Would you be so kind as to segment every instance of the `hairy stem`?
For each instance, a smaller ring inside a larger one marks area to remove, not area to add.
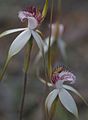
[[[27,53],[25,59],[24,73],[24,80],[23,93],[21,103],[20,113],[19,120],[22,120],[23,114],[24,105],[26,92],[27,84],[27,78],[29,66],[30,60],[31,51],[32,47],[32,39],[30,39],[30,40],[27,47]]]

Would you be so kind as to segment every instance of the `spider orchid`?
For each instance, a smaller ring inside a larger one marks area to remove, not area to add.
[[[64,31],[64,27],[63,24],[59,24],[59,30],[58,30],[57,25],[56,23],[52,24],[51,30],[52,28],[51,32],[52,30],[51,37],[51,44],[50,42],[51,46],[50,44],[51,47],[56,40],[57,39],[58,40],[57,43],[58,41],[58,46],[60,50],[62,56],[66,61],[67,56],[66,55],[66,50],[65,52],[66,45],[64,41],[62,40],[62,36]],[[44,51],[44,53],[47,53],[48,50],[49,38],[48,36],[46,39],[45,37]],[[36,64],[42,56],[41,52],[39,52],[36,57],[35,62]],[[58,32],[56,31],[60,31],[58,33],[58,35],[56,33]],[[58,36],[56,37],[56,34]]]
[[[8,56],[8,60],[13,56],[19,52],[26,44],[30,39],[31,37],[32,36],[36,42],[41,52],[42,52],[44,43],[41,37],[38,33],[36,29],[37,29],[37,28],[41,23],[43,21],[43,17],[41,12],[36,8],[34,6],[30,7],[29,7],[25,9],[24,10],[19,12],[18,15],[18,16],[23,23],[26,19],[28,22],[28,24],[26,28],[20,28],[9,30],[6,31],[1,34],[0,33],[0,38],[9,34],[17,32],[22,31],[15,39],[12,43],[9,50]]]
[[[67,85],[64,83],[74,84],[76,79],[75,75],[72,73],[66,70],[62,67],[57,67],[53,72],[51,76],[51,83],[47,83],[49,87],[50,86],[51,86],[55,88],[52,92],[50,92],[46,99],[45,103],[45,107],[48,111],[49,112],[50,112],[52,105],[55,99],[58,97],[63,106],[71,113],[77,117],[78,119],[78,112],[76,104],[73,98],[67,90],[71,91],[75,93],[77,95],[84,101],[87,106],[88,104],[85,100],[80,94],[79,92],[72,87],[68,85]],[[39,79],[44,83],[46,82],[42,79]]]

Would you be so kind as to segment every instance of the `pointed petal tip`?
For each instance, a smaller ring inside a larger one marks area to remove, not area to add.
[[[7,35],[17,32],[22,31],[28,29],[26,28],[19,28],[15,29],[7,30],[3,32],[0,34],[0,38],[1,38]]]
[[[73,92],[74,93],[83,100],[83,101],[88,107],[88,103],[84,98],[77,90],[72,87],[68,85],[63,85],[64,88]]]
[[[79,118],[78,115],[78,110],[75,102],[73,98],[68,91],[63,88],[59,93],[59,97],[62,104],[65,108],[77,118]]]
[[[28,29],[24,31],[18,35],[12,43],[10,47],[8,55],[8,59],[9,59],[16,54],[23,48],[30,38],[31,36],[31,31],[30,33],[29,29]]]
[[[39,48],[41,53],[43,53],[44,47],[44,43],[41,37],[37,32],[32,30],[32,34]]]
[[[48,112],[50,112],[52,104],[56,98],[58,94],[56,89],[51,92],[49,94],[46,99],[45,104],[45,108],[46,108]]]

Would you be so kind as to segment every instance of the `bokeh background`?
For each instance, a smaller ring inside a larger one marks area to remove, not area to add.
[[[66,64],[62,57],[62,56],[59,51],[59,49],[57,53],[57,49],[54,45],[52,49],[53,66],[57,64],[67,66],[67,68],[74,72],[74,73],[77,77],[77,80],[74,86],[84,97],[88,103],[88,0],[62,0],[62,10],[60,19],[60,23],[64,23],[63,24],[65,28],[63,36],[63,40],[64,40],[66,44],[66,49],[67,57],[68,59]],[[14,57],[10,63],[4,77],[2,82],[0,84],[0,120],[18,120],[19,116],[19,110],[22,92],[23,82],[23,72],[24,52],[24,48],[19,54]],[[35,67],[33,63],[33,62],[37,53],[38,49],[35,44],[32,51],[31,58],[31,63],[30,67],[28,83],[26,96],[23,116],[24,120],[43,120],[42,103],[44,95],[45,88],[43,84],[43,83],[40,82],[36,76],[35,69],[40,66],[40,61]],[[30,5],[34,5],[39,6],[42,10],[45,0],[0,0],[0,33],[4,31],[5,30],[14,28],[23,27],[25,26],[25,23],[22,24],[18,18],[18,11],[22,9],[24,7]],[[0,70],[2,70],[9,48],[11,43],[14,39],[19,33],[14,33],[16,34],[9,35],[0,39]],[[58,106],[56,112],[54,119],[55,120],[59,119],[62,120],[76,120],[76,118],[67,112],[62,106]],[[88,120],[88,108],[78,97],[73,95],[77,103],[78,108],[79,112],[80,120]],[[50,13],[50,7],[49,7],[47,16],[40,29],[41,29],[45,37],[46,35],[47,37],[48,28]],[[54,0],[54,5],[53,22],[55,22],[58,14],[57,9],[57,0]],[[50,3],[48,4],[51,4],[51,0]]]

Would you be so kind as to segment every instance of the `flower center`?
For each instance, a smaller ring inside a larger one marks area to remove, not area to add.
[[[53,72],[51,78],[53,84],[54,84],[59,80],[61,80],[60,76],[58,75],[65,69],[62,67],[57,67]]]
[[[33,17],[29,17],[28,20],[28,28],[31,29],[35,29],[38,25],[38,24],[37,20]]]
[[[26,19],[30,20],[29,19],[30,17],[35,18],[38,24],[40,24],[41,23],[43,19],[42,14],[38,9],[32,6],[33,7],[28,7],[24,9],[24,10],[19,12],[18,17],[22,20],[20,21],[24,21]]]
[[[60,84],[57,82],[62,81],[61,84],[66,81],[66,82],[70,82],[68,83],[73,84],[75,82],[76,78],[74,74],[68,71],[67,71],[62,67],[57,67],[53,72],[51,77],[52,83],[56,86],[58,86]],[[58,84],[57,85],[57,83],[58,83]]]

